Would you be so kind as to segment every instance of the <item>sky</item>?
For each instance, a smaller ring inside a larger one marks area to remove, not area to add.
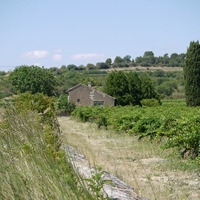
[[[105,62],[107,58],[111,58],[112,62],[116,56],[124,57],[129,54],[132,59],[143,55],[145,51],[153,51],[154,56],[162,56],[166,53],[170,55],[173,53],[186,53],[188,47],[191,41],[195,41],[200,40],[200,0],[0,0],[0,71],[12,71],[16,66],[27,65],[35,65],[47,67],[58,67],[65,65],[74,64],[78,66],[90,63]]]

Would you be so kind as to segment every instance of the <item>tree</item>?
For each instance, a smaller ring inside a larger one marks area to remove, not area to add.
[[[105,92],[110,95],[116,98],[117,100],[117,105],[123,105],[121,106],[130,105],[140,105],[141,107],[141,100],[144,99],[153,99],[153,98],[159,101],[158,95],[157,94],[149,77],[141,78],[137,73],[133,73],[133,72],[126,73],[122,71],[117,71],[119,72],[113,72],[109,74],[106,81]]]
[[[113,72],[109,74],[106,81],[105,92],[110,95],[116,98],[117,100],[117,104],[123,106],[128,104],[128,100],[127,96],[129,93],[128,81],[126,76],[124,72],[122,71],[118,71],[120,72]]]
[[[155,89],[151,80],[147,75],[143,75],[141,78],[141,87],[142,95],[142,99],[155,99],[159,101],[160,103],[160,100],[158,95],[155,90]]]
[[[143,61],[144,61],[143,65],[145,66],[149,66],[154,64],[155,61],[154,54],[152,51],[146,51],[143,56]]]
[[[113,59],[109,58],[108,59],[107,58],[105,63],[109,66],[111,66],[112,62],[112,60]]]
[[[95,65],[91,63],[88,63],[86,67],[89,71],[90,70],[95,69]]]
[[[115,65],[116,64],[119,64],[124,62],[123,58],[119,57],[121,56],[116,56],[114,60]]]
[[[97,69],[108,69],[110,66],[103,62],[98,62],[96,65]]]
[[[195,42],[196,41],[191,41],[190,44],[189,48],[187,50],[186,54],[185,65],[183,69],[184,74],[185,90],[186,102],[188,106],[200,106],[200,46],[199,41]]]
[[[130,55],[126,55],[123,59],[125,63],[128,63],[128,65],[131,61],[131,56]]]
[[[77,66],[73,64],[69,64],[67,67],[68,70],[74,70],[72,69],[77,70]]]
[[[140,102],[142,98],[141,83],[141,81],[139,75],[136,73],[131,73],[131,72],[127,74],[128,81],[129,85],[129,93],[131,97],[131,100],[130,98],[129,104],[136,105],[140,105],[141,107],[141,102]]]
[[[164,65],[168,65],[169,63],[169,57],[167,53],[166,52],[163,56],[163,63]]]
[[[138,58],[137,56],[135,60],[136,64],[137,65],[141,65],[143,61],[143,57],[139,56]]]
[[[173,67],[174,66],[179,66],[179,61],[178,57],[179,57],[177,53],[173,53],[172,55],[171,53],[169,65]]]
[[[42,93],[47,95],[50,96],[54,95],[54,91],[56,86],[56,80],[51,71],[42,67],[43,68],[36,66],[28,66],[24,65],[16,68],[14,70],[10,75],[11,82],[15,89],[21,93],[24,93],[28,91],[32,92],[32,94],[38,93]]]
[[[151,51],[145,51],[143,57],[144,58],[150,58],[154,57],[154,53]]]

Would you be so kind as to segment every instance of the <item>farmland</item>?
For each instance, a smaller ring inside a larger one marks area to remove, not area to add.
[[[165,101],[162,106],[152,107],[130,107],[132,106],[111,108],[109,107],[78,107],[71,118],[67,117],[58,118],[61,126],[63,140],[73,146],[87,157],[92,165],[101,165],[105,170],[110,171],[135,188],[138,194],[151,199],[199,199],[200,194],[199,192],[199,156],[196,156],[194,151],[195,143],[199,141],[199,125],[198,118],[200,109],[196,108],[187,108],[184,101]]]

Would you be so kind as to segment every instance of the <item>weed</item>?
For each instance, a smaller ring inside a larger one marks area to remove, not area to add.
[[[106,194],[106,198],[105,196],[104,198],[105,194],[103,191],[103,187],[107,184],[113,185],[112,184],[112,180],[104,180],[103,178],[103,174],[105,173],[102,169],[101,167],[95,167],[97,168],[93,168],[92,172],[91,170],[92,175],[90,179],[84,179],[87,183],[88,186],[94,195],[95,195],[96,199],[101,200],[106,200],[110,199]]]

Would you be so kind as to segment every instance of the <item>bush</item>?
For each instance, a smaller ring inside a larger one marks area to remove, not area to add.
[[[159,101],[156,99],[145,99],[141,100],[141,102],[142,106],[153,107],[153,106],[157,106],[161,104],[160,101]]]
[[[15,97],[14,100],[14,104],[17,111],[22,114],[26,114],[27,112],[32,111],[39,113],[40,116],[43,123],[47,123],[49,125],[53,127],[55,125],[56,113],[55,104],[55,100],[53,97],[49,97],[43,94],[39,93],[35,94],[31,94],[30,92],[26,92]]]
[[[76,106],[75,105],[73,102],[69,102],[68,99],[68,95],[66,94],[64,94],[60,96],[58,100],[58,115],[62,115],[66,116],[67,115],[71,115],[71,114],[74,110]]]

